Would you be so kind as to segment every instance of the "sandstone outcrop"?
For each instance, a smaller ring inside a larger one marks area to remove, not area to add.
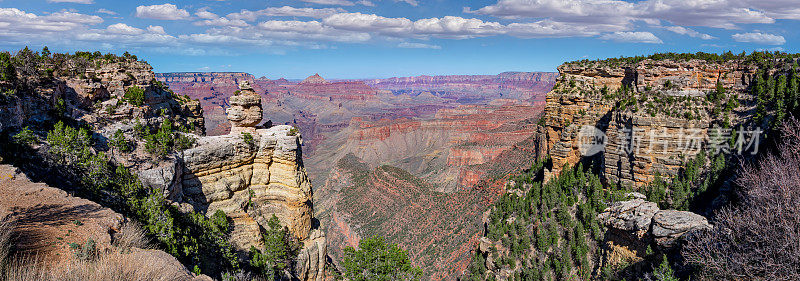
[[[634,199],[634,200],[615,202],[606,212],[599,214],[599,219],[605,223],[608,227],[639,234],[643,234],[649,231],[653,216],[660,210],[655,202],[649,202],[642,199]]]
[[[706,218],[692,212],[672,210],[660,210],[655,203],[647,201],[639,197],[631,200],[615,202],[602,213],[598,215],[598,219],[608,228],[605,241],[606,245],[606,263],[615,264],[640,260],[646,256],[646,251],[653,242],[660,249],[671,249],[675,247],[683,236],[693,231],[705,230],[711,227]]]
[[[683,164],[708,145],[712,137],[712,123],[730,122],[731,128],[742,122],[734,113],[730,120],[721,115],[712,116],[713,105],[706,101],[706,95],[715,90],[718,84],[740,101],[749,99],[746,88],[756,71],[755,67],[734,61],[715,63],[698,60],[679,61],[646,59],[635,63],[585,62],[568,63],[559,67],[560,76],[553,90],[547,94],[547,102],[544,121],[548,131],[547,138],[549,152],[552,156],[554,173],[558,173],[564,165],[573,166],[585,156],[599,157],[603,166],[603,176],[611,182],[633,187],[640,187],[652,181],[656,174],[675,176]],[[596,128],[604,134],[606,143],[603,152],[591,155],[583,155],[581,149],[583,142],[581,130],[587,128]],[[738,107],[733,111],[748,111],[746,107]]]
[[[691,231],[705,229],[709,228],[710,226],[706,218],[694,213],[685,211],[669,210],[662,210],[655,214],[652,219],[653,223],[651,232],[659,246],[666,247],[672,247],[677,239]]]
[[[327,247],[324,234],[313,223],[312,193],[311,186],[302,163],[301,138],[296,128],[284,125],[268,128],[255,126],[261,122],[261,100],[246,80],[240,85],[241,93],[232,97],[228,114],[232,129],[230,134],[226,135],[200,138],[195,148],[185,150],[179,157],[180,168],[175,175],[178,180],[173,182],[166,188],[169,198],[186,209],[191,209],[210,216],[220,210],[233,219],[231,242],[239,251],[247,252],[251,247],[262,248],[260,229],[266,226],[269,219],[275,215],[303,245],[295,273],[302,280],[322,280],[324,276],[324,266]]]

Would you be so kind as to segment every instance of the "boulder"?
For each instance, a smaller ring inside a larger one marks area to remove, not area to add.
[[[659,246],[664,247],[670,247],[674,246],[675,242],[678,238],[691,231],[707,229],[711,227],[706,218],[700,215],[688,211],[666,210],[661,210],[654,215],[652,219],[652,228],[651,232]]]
[[[657,204],[652,202],[646,201],[642,199],[632,199],[634,200],[616,202],[602,213],[598,217],[602,223],[611,228],[636,233],[640,236],[644,235],[650,228],[652,218],[659,210]]]

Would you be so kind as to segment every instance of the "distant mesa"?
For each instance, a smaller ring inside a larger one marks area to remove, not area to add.
[[[301,82],[301,84],[325,84],[330,83],[327,81],[318,74],[316,74],[311,76],[310,76]]]

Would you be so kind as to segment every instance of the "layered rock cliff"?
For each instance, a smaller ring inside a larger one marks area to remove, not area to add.
[[[601,157],[603,174],[610,182],[637,187],[650,183],[656,174],[673,176],[677,174],[682,164],[713,142],[714,124],[737,127],[751,108],[752,97],[746,91],[757,70],[755,66],[745,64],[741,61],[709,62],[697,59],[676,61],[647,59],[635,63],[589,62],[568,63],[559,67],[560,76],[553,91],[547,94],[544,124],[547,128],[548,149],[553,159],[553,169],[557,172],[565,165],[570,166],[575,164],[584,156]],[[605,135],[603,151],[586,155],[581,150],[591,132],[596,128]],[[710,102],[709,94],[720,89],[726,92],[722,105]],[[740,101],[742,105],[731,106],[733,111],[715,114],[729,99]]]
[[[231,123],[231,134],[200,138],[194,148],[183,151],[176,162],[176,166],[169,165],[144,173],[167,175],[164,188],[169,199],[181,205],[182,209],[196,211],[210,216],[220,210],[233,219],[233,228],[230,239],[236,250],[247,252],[251,247],[262,248],[261,229],[267,227],[269,220],[274,214],[302,245],[294,273],[299,280],[323,280],[327,246],[324,233],[314,224],[311,186],[302,163],[301,137],[296,128],[290,126],[258,127],[262,118],[261,98],[247,81],[243,81],[238,94],[231,97],[227,116]]]
[[[445,98],[461,100],[465,102],[480,103],[500,98],[540,101],[538,93],[552,89],[557,73],[545,72],[507,72],[496,75],[454,75],[432,76],[398,77],[383,79],[365,80],[367,84],[375,88],[418,95],[427,92],[434,92],[438,96]]]

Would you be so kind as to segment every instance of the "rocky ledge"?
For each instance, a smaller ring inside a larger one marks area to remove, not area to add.
[[[196,147],[184,151],[177,158],[175,163],[141,173],[143,181],[163,189],[166,196],[183,210],[200,212],[210,216],[220,210],[233,219],[231,242],[240,252],[247,252],[251,247],[262,248],[261,229],[266,227],[270,218],[275,215],[302,244],[295,272],[297,278],[301,280],[323,280],[326,251],[325,234],[314,224],[311,186],[302,163],[301,137],[296,128],[284,125],[271,127],[257,126],[262,120],[261,98],[246,81],[240,85],[240,93],[229,98],[231,106],[227,111],[231,126],[231,133],[227,135],[199,138]]]

